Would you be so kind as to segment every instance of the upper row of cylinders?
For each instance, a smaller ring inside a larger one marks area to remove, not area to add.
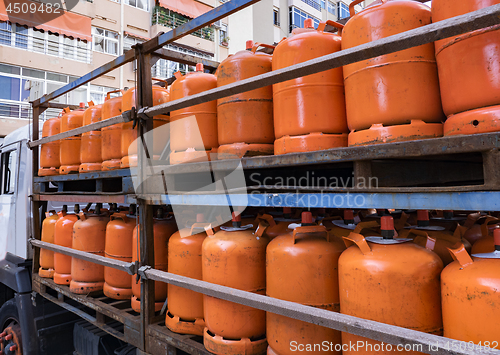
[[[178,110],[154,118],[155,129],[170,121],[170,127],[156,136],[153,157],[159,157],[170,136],[170,163],[177,163],[207,159],[207,153],[218,153],[218,159],[257,155],[312,151],[343,146],[442,136],[497,131],[500,120],[500,41],[498,25],[488,28],[348,65]],[[153,85],[154,105],[164,103],[340,51],[472,11],[499,3],[499,0],[488,0],[477,2],[442,0],[433,1],[432,10],[419,2],[407,0],[382,0],[353,16],[345,26],[329,21],[313,28],[312,20],[305,20],[305,28],[293,30],[292,35],[278,44],[272,56],[256,50],[261,46],[273,47],[249,41],[246,51],[240,51],[224,60],[214,75],[203,72],[203,65],[197,65],[197,71],[183,76],[178,72],[170,90]],[[137,135],[130,122],[86,133],[81,138],[81,153],[77,155],[71,147],[80,143],[80,137],[66,138],[61,143],[60,172],[75,171],[108,170],[137,164],[136,147],[131,144]],[[102,106],[102,119],[113,117],[135,106],[135,87],[119,97],[107,100]],[[60,122],[60,130],[64,131],[78,126],[68,122],[91,123],[101,119],[100,105],[65,114]],[[59,167],[59,162],[45,162],[49,157],[56,158],[48,151],[49,144],[42,147],[42,167]],[[102,135],[102,142],[91,147],[87,142]],[[327,25],[338,28],[338,34],[325,32]],[[47,125],[46,135],[59,133]],[[353,1],[352,10],[359,1]]]
[[[290,209],[284,208],[282,215],[243,216],[234,214],[232,222],[215,229],[198,214],[196,223],[178,231],[173,217],[166,217],[160,208],[154,224],[155,268],[217,284],[367,319],[440,335],[444,325],[444,336],[476,343],[495,338],[499,330],[495,322],[499,297],[500,219],[489,216],[471,215],[467,218],[452,215],[433,219],[431,225],[427,210],[408,216],[403,213],[397,221],[385,214],[364,216],[362,223],[352,210],[345,210],[343,220],[320,211],[314,216],[309,212],[303,212],[300,220],[293,216]],[[168,284],[168,309],[165,321],[167,328],[179,333],[203,335],[205,347],[216,354],[226,355],[238,353],[259,354],[267,349],[268,354],[293,354],[293,345],[327,342],[334,345],[328,353],[341,353],[335,345],[362,342],[370,343],[374,351],[362,350],[366,354],[389,353],[380,351],[380,343],[349,334],[333,330],[268,313],[256,309],[207,296]],[[42,240],[128,262],[138,260],[138,230],[134,208],[127,213],[114,206],[108,211],[97,205],[94,210],[71,215],[65,211],[47,216],[42,229]],[[70,285],[71,292],[85,294],[103,289],[108,298],[132,299],[132,308],[140,312],[140,289],[136,278],[120,271],[56,253],[50,266],[50,252],[42,249],[39,275],[53,278],[56,283]],[[155,308],[159,312],[167,295],[166,284],[155,282]],[[472,245],[473,259],[468,255]]]

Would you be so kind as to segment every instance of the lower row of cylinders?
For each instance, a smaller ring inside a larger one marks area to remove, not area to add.
[[[344,211],[344,218],[323,218],[322,213],[303,212],[295,219],[287,208],[278,218],[265,213],[250,217],[233,214],[233,221],[213,229],[200,213],[195,224],[179,230],[174,218],[159,208],[154,223],[155,268],[191,278],[366,319],[492,347],[500,341],[499,310],[495,305],[500,301],[500,224],[496,217],[482,216],[481,225],[468,218],[452,232],[443,227],[429,224],[428,211],[418,211],[417,225],[404,213],[395,221],[391,215],[370,216],[362,221],[349,210]],[[291,354],[296,352],[349,354],[357,352],[368,354],[392,353],[397,347],[376,341],[215,298],[161,282],[155,282],[155,309],[159,312],[168,298],[165,325],[175,333],[203,335],[206,350],[219,354]],[[112,204],[108,211],[98,204],[92,211],[89,205],[82,213],[76,206],[74,214],[68,214],[66,207],[60,213],[48,212],[42,227],[42,240],[128,262],[138,261],[138,229],[134,204],[127,213]],[[53,277],[56,284],[69,285],[71,293],[88,294],[103,291],[106,296],[116,299],[132,299],[132,309],[140,313],[140,282],[136,277],[115,269],[41,249],[39,276]],[[471,232],[478,224],[484,236],[477,242],[471,239]],[[401,346],[397,352],[417,353]],[[353,344],[363,344],[363,349],[349,347]]]

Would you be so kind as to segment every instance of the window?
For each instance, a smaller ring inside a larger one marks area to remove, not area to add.
[[[91,84],[90,87],[90,100],[92,100],[96,105],[104,103],[105,98],[108,91],[109,92],[115,90],[115,89],[108,87],[100,86]]]
[[[228,26],[225,24],[221,24],[221,26],[219,32],[219,38],[220,42],[219,44],[223,46],[227,46],[229,41],[228,32]]]
[[[126,4],[143,10],[148,11],[149,11],[148,2],[148,0],[124,0],[124,4]]]
[[[0,21],[0,44],[24,49],[28,49],[28,27],[14,23],[11,23],[7,21]]]
[[[0,45],[4,45],[19,48],[24,50],[46,54],[79,61],[90,63],[91,59],[89,44],[85,40],[75,39],[65,36],[31,27],[21,25],[4,21],[0,21]]]
[[[273,11],[274,21],[274,25],[279,27],[280,26],[280,22],[279,9],[276,9],[276,7]]]
[[[335,4],[329,1],[328,2],[328,12],[334,15],[336,15],[336,8]]]
[[[20,85],[21,83],[19,78],[16,78],[0,75],[0,99],[6,100],[10,100],[19,101],[20,99]]]
[[[326,1],[324,0],[320,0],[321,2],[321,7],[322,9],[326,9]]]
[[[11,46],[12,36],[12,30],[10,22],[6,21],[1,21],[0,24],[0,44],[3,45]]]
[[[16,180],[17,174],[18,158],[18,154],[17,150],[12,150],[7,152],[2,153],[2,162],[3,170],[2,174],[3,178],[2,190],[3,194],[14,194],[15,192]]]
[[[338,12],[337,17],[338,15],[338,19],[342,19],[345,18],[350,17],[349,8],[346,4],[342,2],[338,2],[337,4]]]
[[[297,8],[292,6],[289,13],[290,17],[290,26],[289,30],[291,33],[294,28],[303,28],[304,26],[304,21],[309,18],[313,20],[314,26],[316,29],[319,24],[319,20],[316,18],[304,12]]]
[[[126,35],[124,36],[123,45],[123,53],[124,53],[132,48],[132,46],[139,43],[143,43],[145,41]]]
[[[68,76],[63,74],[47,72],[34,69],[18,67],[4,64],[0,64],[0,118],[30,118],[31,108],[28,102],[39,98],[46,93],[51,92],[59,88],[76,79],[75,77]],[[70,93],[64,95],[56,99],[55,102],[66,104],[77,104],[80,102],[88,101],[90,96],[89,91],[89,85],[86,84]],[[42,118],[48,118],[55,117],[59,114],[60,109],[49,108],[42,114]]]
[[[95,27],[92,27],[93,35],[93,50],[99,52],[115,55],[119,55],[118,54],[119,34],[115,32]]]
[[[28,48],[28,27],[17,24],[15,24],[15,31],[14,29],[15,35],[15,47],[26,49]]]

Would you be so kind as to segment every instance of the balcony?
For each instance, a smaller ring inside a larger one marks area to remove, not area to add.
[[[181,15],[171,11],[157,5],[154,9],[152,17],[152,25],[159,25],[171,28],[175,28],[191,20],[190,18]],[[206,27],[192,33],[190,34],[197,37],[214,42],[214,29],[211,25],[210,27]]]

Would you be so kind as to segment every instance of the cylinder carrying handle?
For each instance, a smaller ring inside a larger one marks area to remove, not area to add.
[[[320,233],[324,235],[326,240],[329,242],[329,234],[325,226],[302,226],[294,229],[292,234],[293,240],[293,244],[297,243],[296,242],[296,236],[300,234]]]
[[[425,248],[431,251],[433,251],[435,247],[436,241],[436,239],[430,237],[427,232],[426,232],[422,230],[411,229],[409,232],[408,237],[412,234],[418,237],[414,238],[416,239],[421,238],[425,238]]]
[[[329,25],[338,29],[338,34],[341,35],[344,27],[345,26],[341,24],[331,20],[328,20],[324,22],[320,22],[317,29],[319,31],[324,32],[326,25]]]
[[[358,247],[364,255],[368,254],[372,252],[371,249],[363,235],[360,234],[355,232],[351,232],[347,237],[342,237],[347,248],[353,245],[357,245]]]
[[[118,219],[122,219],[125,223],[128,223],[129,219],[129,218],[125,213],[121,212],[115,212],[110,216],[110,220]]]
[[[359,233],[365,228],[371,228],[378,227],[381,225],[376,221],[368,221],[366,222],[359,222],[356,226],[353,232],[354,233]]]
[[[456,244],[451,248],[447,248],[454,260],[458,261],[460,265],[464,268],[473,264],[473,261],[471,257],[464,247],[463,243],[460,242]]]
[[[120,89],[115,89],[117,90],[114,90],[107,92],[106,97],[107,100],[111,99],[110,98],[110,94],[114,93],[118,93],[118,92],[122,94],[123,96],[124,91]]]
[[[481,226],[481,232],[483,237],[488,236],[489,232],[488,227],[489,223],[494,221],[498,222],[499,220],[498,218],[491,216],[487,216],[485,219],[484,223]]]
[[[274,45],[270,45],[262,43],[256,42],[253,46],[251,50],[251,51],[254,55],[255,53],[259,47],[262,47],[275,50],[275,46]]]

